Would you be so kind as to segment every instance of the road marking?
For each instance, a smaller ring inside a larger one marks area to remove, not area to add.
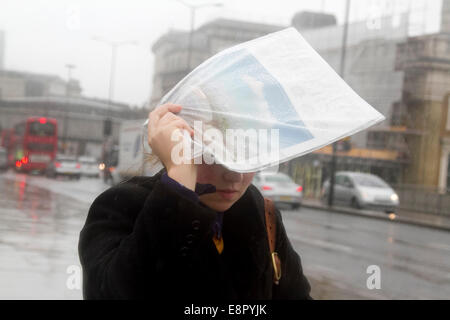
[[[441,243],[428,243],[428,246],[435,249],[440,249],[450,251],[450,245],[448,245]]]
[[[298,235],[292,234],[293,235],[289,235],[289,239],[295,240],[298,241],[315,246],[321,247],[322,248],[334,250],[349,253],[353,252],[352,248],[347,246],[315,239],[306,238]]]

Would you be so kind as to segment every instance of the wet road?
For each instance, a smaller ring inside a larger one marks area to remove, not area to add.
[[[450,232],[378,220],[302,208],[297,211],[283,210],[284,223],[292,243],[301,256],[305,273],[313,286],[312,294],[314,298],[340,299],[446,299],[450,298]],[[98,179],[84,179],[80,181],[50,180],[43,177],[22,175],[10,172],[0,175],[0,299],[80,299],[82,295],[76,284],[79,261],[77,254],[78,237],[91,201],[107,187]],[[369,290],[365,284],[369,275],[366,271],[369,265],[377,265],[380,269],[380,289]]]
[[[0,176],[0,299],[82,299],[81,290],[77,290],[77,281],[74,277],[79,274],[78,268],[80,264],[77,253],[77,245],[79,233],[86,217],[90,202],[105,188],[99,179],[75,181],[50,181],[45,178],[9,172]]]
[[[314,297],[333,299],[337,298],[372,299],[450,299],[450,232],[374,219],[303,208],[298,211],[283,211],[283,220],[288,234],[294,247],[301,257],[305,273],[312,280]],[[380,289],[367,289],[367,280],[372,273],[368,274],[366,269],[372,265],[378,266],[380,271]],[[320,284],[314,289],[314,283]]]

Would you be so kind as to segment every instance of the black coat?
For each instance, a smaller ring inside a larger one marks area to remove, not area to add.
[[[291,246],[281,220],[281,215],[277,209],[277,250],[282,264],[282,277],[278,286],[273,284],[273,272],[265,225],[263,197],[252,184],[240,199],[224,213],[223,222],[224,251],[219,255],[212,239],[212,225],[217,214],[213,210],[183,197],[161,182],[160,173],[152,177],[137,177],[111,188],[103,193],[93,202],[79,240],[79,254],[83,272],[83,294],[85,299],[182,299],[186,300],[261,299],[310,299],[310,286],[303,273],[300,258]]]

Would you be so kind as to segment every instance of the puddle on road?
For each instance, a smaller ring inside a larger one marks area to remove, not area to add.
[[[66,283],[68,277],[67,268],[73,265],[79,265],[77,248],[79,233],[84,223],[90,204],[78,201],[66,196],[52,192],[47,189],[29,184],[30,176],[18,174],[13,180],[0,177],[0,254],[2,261],[0,268],[0,299],[20,298],[27,299],[81,299],[81,290],[68,290]]]

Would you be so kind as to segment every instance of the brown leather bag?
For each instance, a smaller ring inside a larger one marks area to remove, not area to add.
[[[264,198],[265,216],[266,225],[269,244],[273,269],[274,273],[273,276],[273,280],[274,284],[278,285],[282,275],[281,270],[281,263],[277,252],[275,251],[276,247],[276,218],[275,207],[273,203],[270,199]]]

